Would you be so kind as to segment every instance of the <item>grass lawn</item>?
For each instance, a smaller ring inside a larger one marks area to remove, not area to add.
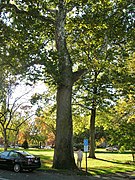
[[[96,159],[87,158],[87,172],[92,175],[105,174],[120,172],[134,171],[135,169],[135,163],[132,162],[132,155],[129,153],[122,153],[112,152],[108,152],[101,150],[103,151],[96,151]],[[28,150],[30,153],[41,156],[40,157],[42,162],[42,166],[41,169],[47,170],[51,169],[53,160],[53,150],[36,150],[38,151],[32,150]],[[86,171],[86,155],[85,153],[83,154],[82,169],[84,171]],[[75,161],[77,157],[75,152],[75,154]]]
[[[133,166],[133,162],[131,165],[132,158],[131,154],[127,154],[105,153],[96,153],[96,158],[98,159],[88,159],[88,172],[92,174],[92,175],[103,174],[107,174],[119,172],[124,172],[131,171],[135,170],[135,163]],[[82,165],[85,169],[86,164],[85,160],[83,160],[83,163]]]
[[[87,158],[87,170],[88,174],[95,175],[104,174],[108,174],[112,173],[121,172],[134,171],[135,169],[135,163],[132,162],[132,156],[129,152],[127,153],[109,152],[107,152],[103,150],[97,151],[96,152],[96,159]],[[53,155],[54,151],[52,150],[50,150],[28,149],[28,152],[33,154],[36,155],[40,156],[42,164],[41,168],[39,169],[49,171],[55,170],[53,168],[52,170]],[[82,164],[82,169],[85,173],[86,169],[86,154],[84,153]],[[77,157],[75,152],[75,154],[75,161]],[[0,151],[2,150],[1,148]]]

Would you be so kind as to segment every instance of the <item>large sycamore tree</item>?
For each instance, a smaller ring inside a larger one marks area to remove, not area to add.
[[[73,152],[72,138],[73,134],[72,121],[72,111],[71,107],[72,99],[72,88],[74,84],[82,74],[86,73],[86,69],[90,69],[92,63],[82,50],[80,52],[80,33],[86,42],[85,32],[86,32],[88,24],[92,23],[91,29],[87,29],[90,33],[89,36],[92,36],[94,32],[98,34],[102,25],[98,23],[107,10],[110,15],[113,8],[117,3],[109,0],[103,1],[98,0],[95,5],[95,0],[90,1],[88,0],[34,0],[2,0],[0,6],[1,15],[0,30],[1,36],[0,59],[1,65],[5,66],[6,65],[14,69],[16,74],[20,73],[27,76],[32,82],[41,79],[48,83],[57,87],[57,106],[56,129],[56,143],[53,163],[53,167],[58,169],[62,168],[69,169],[76,168]],[[95,44],[95,39],[90,39],[90,43]],[[100,17],[99,10],[102,6],[102,13]],[[94,19],[98,15],[97,21],[94,25]],[[111,25],[109,25],[110,31],[110,39],[112,34],[111,32]],[[106,9],[106,5],[109,5],[110,9]],[[93,16],[91,13],[98,12]],[[115,9],[113,15],[113,18],[115,15]],[[85,42],[82,46],[86,46]],[[87,21],[88,17],[90,21]],[[90,9],[90,11],[86,10]]]
[[[15,73],[22,73],[29,76],[30,80],[34,81],[39,78],[43,78],[45,82],[53,82],[57,87],[57,107],[56,130],[56,141],[53,164],[53,168],[60,168],[71,169],[76,168],[72,144],[72,136],[73,132],[72,125],[72,112],[71,107],[72,91],[72,87],[75,81],[82,75],[85,70],[82,68],[73,73],[73,69],[72,71],[73,63],[70,54],[68,51],[66,39],[68,34],[66,34],[65,30],[66,24],[66,20],[68,16],[69,11],[71,11],[74,7],[76,12],[75,6],[79,7],[79,3],[71,1],[59,0],[53,1],[49,0],[47,1],[33,0],[27,1],[29,0],[16,0],[12,1],[2,1],[0,5],[1,15],[1,35],[2,39],[1,44],[1,57],[2,61],[1,65],[7,65],[15,68]],[[72,15],[76,14],[73,10]],[[44,72],[44,78],[42,75]]]

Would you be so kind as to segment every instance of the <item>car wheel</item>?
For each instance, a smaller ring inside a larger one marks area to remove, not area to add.
[[[20,172],[21,168],[20,164],[15,164],[13,168],[16,173]]]

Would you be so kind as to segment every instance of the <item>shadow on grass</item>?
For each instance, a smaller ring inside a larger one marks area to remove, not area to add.
[[[85,175],[89,176],[93,176],[90,172],[86,172],[86,171],[82,169],[83,170],[75,169],[68,170],[66,169],[55,169],[51,167],[52,168],[48,168],[48,167],[44,169],[39,169],[39,171],[43,171],[49,173],[56,174],[60,174],[68,176],[77,176],[75,175],[83,176],[87,176]]]
[[[39,169],[46,169],[47,167],[47,169],[52,167],[53,162],[52,157],[44,155],[40,155],[41,164],[41,168]]]
[[[98,158],[95,159],[98,160],[106,162],[109,162],[117,164],[128,164],[126,161],[125,163],[118,161],[113,161],[104,159]]]
[[[97,162],[98,165],[98,161],[102,161],[110,163],[112,163],[116,164],[117,165],[116,166],[106,166],[100,167],[101,166],[94,168],[96,167],[91,168],[93,167],[88,167],[88,170],[89,174],[96,175],[103,175],[107,174],[105,175],[110,174],[121,173],[129,171],[133,171],[134,170],[134,166],[135,164],[132,162],[133,163],[129,162],[124,162],[118,161],[114,160],[116,161],[109,160],[98,158],[96,158]],[[117,166],[118,163],[118,165],[119,165],[121,166]]]
[[[95,175],[107,175],[111,174],[122,173],[130,171],[132,172],[134,170],[130,170],[127,168],[128,169],[124,168],[124,169],[121,167],[110,167],[106,168],[95,168],[97,169],[93,168],[89,168],[88,171],[89,173],[87,174],[92,175],[94,176]]]
[[[135,153],[134,151],[127,151],[123,152],[115,151],[111,152],[113,151],[108,151],[96,150],[95,153],[99,153],[110,154],[131,154]]]
[[[113,174],[117,172],[125,172],[133,169],[133,166],[130,167],[132,168],[127,168],[131,165],[127,162],[122,162],[119,160],[108,160],[100,158],[96,158],[98,165],[98,161],[110,162],[111,163],[116,164],[116,166],[117,167],[110,166],[106,166],[106,164],[104,167],[98,166],[100,167],[93,167],[93,169],[91,164],[91,167],[88,167],[87,173],[85,168],[84,168],[81,170],[70,170],[56,169],[52,168],[53,162],[53,157],[51,153],[53,150],[32,149],[28,149],[27,151],[40,157],[41,161],[41,168],[39,168],[39,171],[44,171],[50,173],[58,173],[68,175],[78,175],[82,176],[84,175],[91,176],[100,175],[109,174]],[[101,153],[116,154],[120,154],[117,152],[99,152],[99,151],[95,153]],[[119,165],[122,167],[118,167],[117,165]],[[129,152],[128,154],[130,154]],[[128,166],[125,166],[126,165]]]
[[[98,167],[94,168],[96,167],[91,168],[93,167],[88,167],[87,173],[85,168],[81,169],[83,170],[74,169],[76,170],[68,170],[58,169],[60,170],[52,168],[53,163],[53,159],[52,156],[45,154],[41,154],[39,155],[41,160],[42,165],[40,169],[38,170],[44,171],[50,173],[57,173],[69,175],[78,175],[82,176],[84,175],[91,176],[107,174],[113,174],[117,172],[124,172],[129,171],[129,168],[127,168],[131,165],[128,163],[119,161],[115,160],[116,161],[109,160],[98,158],[96,158],[97,162],[98,165],[98,161],[101,161],[108,162],[116,164],[116,167],[110,166]],[[118,167],[117,164],[122,165],[124,166]],[[130,168],[131,172],[133,168]],[[126,164],[127,166],[127,167],[125,166]]]

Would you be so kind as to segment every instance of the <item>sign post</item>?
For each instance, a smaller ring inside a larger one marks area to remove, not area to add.
[[[86,154],[86,174],[87,172],[87,158],[88,146],[88,139],[84,139],[84,151]]]

